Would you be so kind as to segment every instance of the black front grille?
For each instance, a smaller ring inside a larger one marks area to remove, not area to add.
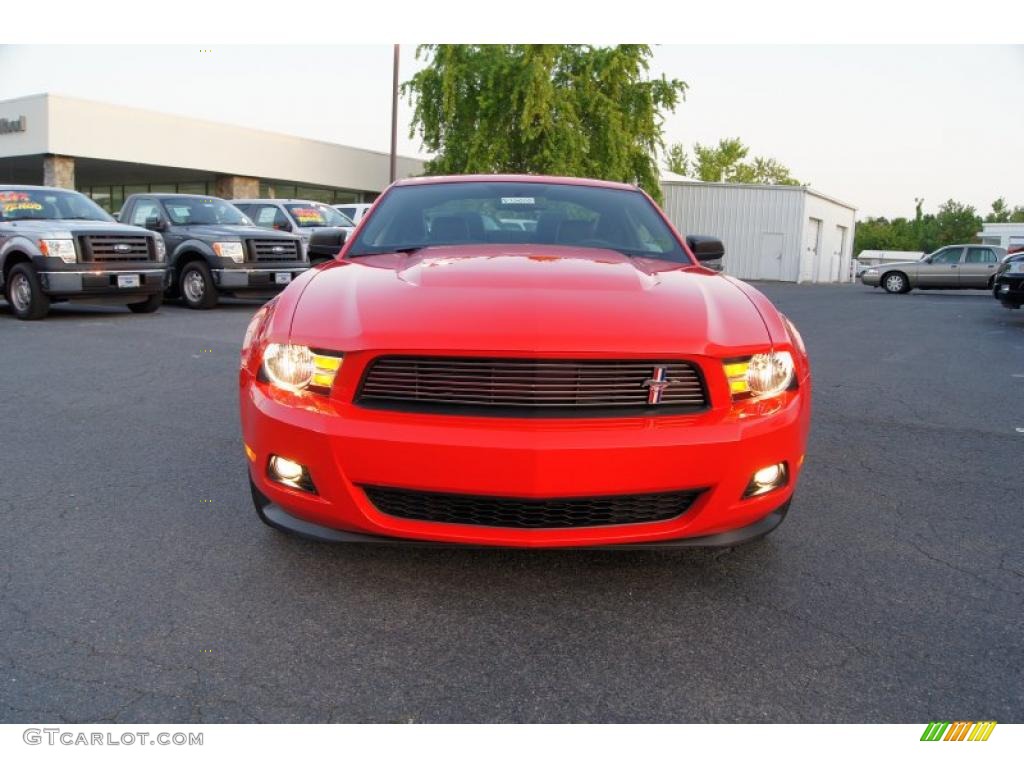
[[[263,262],[274,262],[299,260],[300,256],[297,240],[281,238],[282,239],[249,239],[247,242],[250,261]]]
[[[396,356],[383,356],[372,361],[360,385],[356,402],[362,406],[394,410],[464,414],[554,417],[633,413],[665,414],[696,411],[707,407],[706,389],[697,365],[683,361],[503,359]],[[656,378],[668,383],[652,401],[652,386]]]
[[[373,505],[383,513],[396,517],[421,521],[523,529],[573,528],[667,521],[684,514],[700,494],[698,490],[630,495],[535,499],[466,495],[419,491],[366,485],[363,489]]]
[[[81,249],[84,261],[97,262],[134,262],[150,260],[152,256],[150,243],[152,239],[146,236],[112,235],[87,235],[80,238]]]

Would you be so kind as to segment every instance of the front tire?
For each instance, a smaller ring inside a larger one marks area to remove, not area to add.
[[[203,310],[213,308],[218,302],[218,298],[209,267],[202,261],[195,261],[187,263],[181,273],[179,282],[181,298],[187,308]]]
[[[906,275],[900,272],[891,272],[883,275],[881,282],[882,286],[888,293],[897,294],[903,294],[909,292],[910,288],[909,280]]]
[[[6,298],[15,316],[19,319],[28,321],[42,319],[48,314],[50,307],[50,300],[43,291],[41,282],[35,270],[29,263],[19,263],[12,268],[8,276],[6,284]]]
[[[143,301],[130,303],[127,306],[131,312],[139,314],[148,314],[157,311],[161,305],[163,300],[162,294],[158,293],[150,296]]]

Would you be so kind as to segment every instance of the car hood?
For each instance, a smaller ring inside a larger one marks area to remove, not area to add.
[[[386,254],[334,262],[309,279],[293,313],[290,337],[298,343],[335,350],[490,350],[552,352],[619,352],[717,355],[739,346],[770,343],[764,321],[747,295],[725,277],[701,268],[652,259],[634,258],[603,249],[544,246],[446,246],[428,248],[411,255]]]
[[[253,237],[264,239],[278,239],[287,240],[296,239],[294,235],[260,227],[241,225],[174,225],[174,229],[183,231],[192,236],[207,238],[228,237],[232,238]]]
[[[144,228],[115,222],[70,219],[54,219],[52,220],[24,220],[8,222],[0,222],[0,227],[28,236],[33,235],[39,235],[54,232],[69,232],[75,235],[79,234],[108,233],[131,235],[144,235],[150,232]]]

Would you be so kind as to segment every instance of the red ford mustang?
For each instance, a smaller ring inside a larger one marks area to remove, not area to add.
[[[580,179],[516,176],[464,176],[408,179],[388,188],[334,261],[307,272],[256,314],[246,334],[241,357],[241,420],[254,500],[260,518],[274,527],[328,541],[428,541],[452,544],[524,547],[660,547],[734,544],[763,535],[782,522],[802,466],[810,416],[811,378],[805,350],[797,330],[758,290],[698,264],[722,254],[722,244],[712,238],[682,238],[650,198],[633,186]]]

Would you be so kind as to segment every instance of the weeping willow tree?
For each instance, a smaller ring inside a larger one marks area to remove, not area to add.
[[[601,47],[579,45],[428,45],[417,48],[417,58],[425,58],[427,65],[402,86],[414,109],[411,137],[419,136],[425,149],[435,155],[426,165],[427,174],[495,173],[499,172],[581,176],[634,183],[660,199],[656,157],[663,146],[662,135],[663,113],[672,111],[685,97],[687,84],[681,80],[647,76],[652,49],[644,44]]]

